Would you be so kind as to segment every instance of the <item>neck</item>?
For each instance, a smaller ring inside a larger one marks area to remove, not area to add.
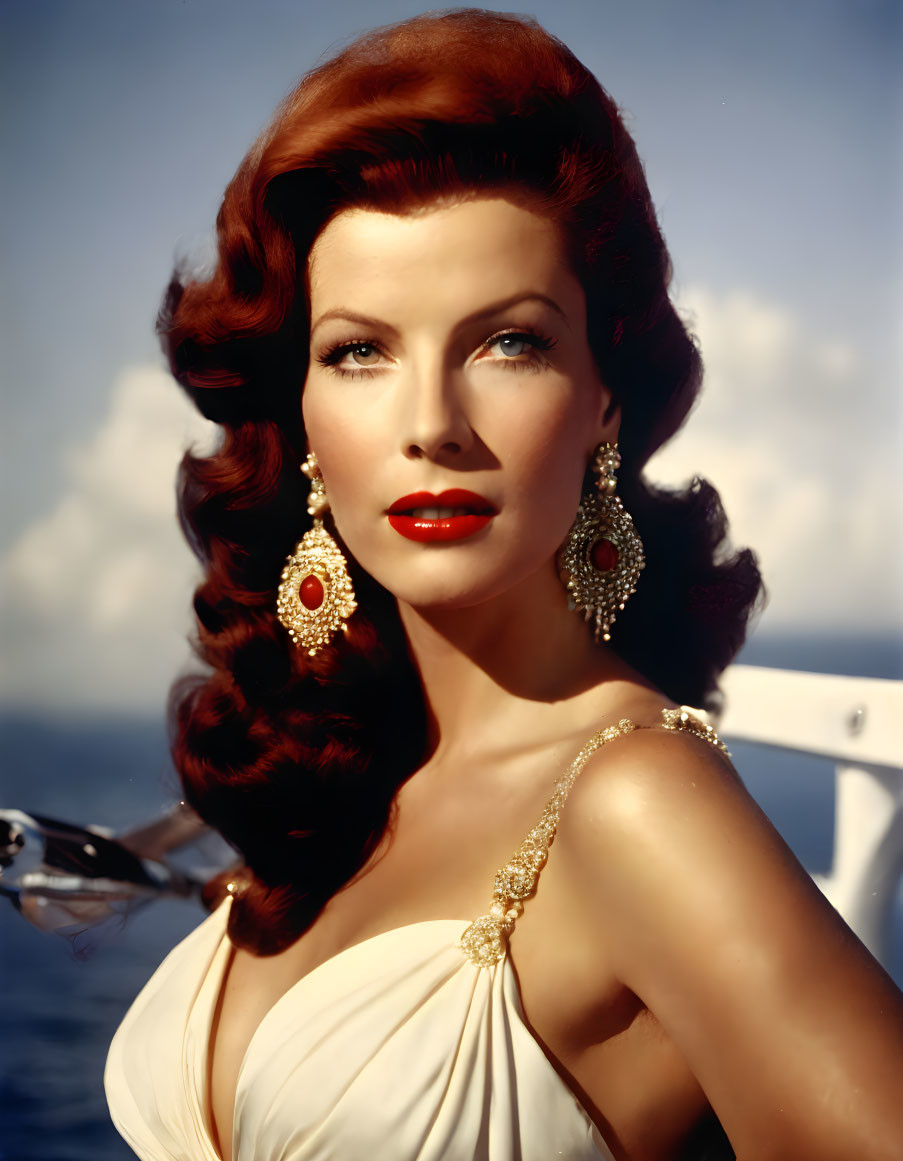
[[[480,744],[480,739],[522,737],[526,741],[543,736],[552,721],[568,729],[568,715],[561,716],[561,704],[568,701],[575,715],[574,727],[579,729],[588,713],[598,715],[616,683],[643,680],[607,647],[594,643],[591,628],[580,615],[568,609],[566,596],[553,568],[482,604],[466,608],[417,608],[399,602],[399,611],[424,688],[430,722],[432,751],[459,752]]]

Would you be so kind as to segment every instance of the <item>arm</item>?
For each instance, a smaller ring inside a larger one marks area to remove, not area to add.
[[[898,1161],[903,1154],[903,996],[829,905],[744,788],[729,762],[696,737],[644,729],[594,757],[575,787],[561,831],[582,884],[588,930],[598,931],[623,983],[641,998],[677,1044],[720,1118],[741,1160]]]

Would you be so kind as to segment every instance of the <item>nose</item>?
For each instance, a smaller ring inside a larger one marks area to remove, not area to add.
[[[403,451],[408,458],[438,461],[449,458],[458,459],[472,448],[475,439],[462,394],[463,386],[454,373],[436,366],[413,372],[411,387],[406,400],[403,427]]]

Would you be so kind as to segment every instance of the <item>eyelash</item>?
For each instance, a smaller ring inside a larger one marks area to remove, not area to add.
[[[554,349],[557,344],[556,340],[539,334],[531,330],[515,329],[495,333],[480,346],[481,352],[488,350],[497,343],[506,338],[522,340],[528,343],[530,350],[521,356],[507,357],[502,356],[501,360],[515,371],[533,369],[542,362],[541,353]],[[335,374],[347,379],[358,379],[372,376],[379,369],[360,366],[353,369],[346,369],[339,366],[344,357],[363,347],[369,347],[381,353],[380,345],[372,339],[360,339],[343,343],[328,349],[317,357],[317,362]]]

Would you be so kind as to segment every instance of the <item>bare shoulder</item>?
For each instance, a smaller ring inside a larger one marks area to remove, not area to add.
[[[559,830],[561,857],[581,882],[593,909],[605,915],[606,932],[617,931],[631,985],[643,985],[652,946],[680,945],[691,930],[711,938],[744,930],[744,917],[763,914],[763,899],[776,929],[797,922],[800,912],[827,914],[830,910],[811,880],[745,786],[727,755],[707,740],[685,729],[666,729],[650,720],[647,728],[638,728],[603,745],[591,758],[572,789]]]
[[[765,819],[724,750],[689,729],[664,728],[661,722],[652,720],[602,745],[590,758],[571,791],[565,822],[575,841],[582,837],[593,842],[603,838],[627,839],[645,844],[659,842],[677,827],[709,821],[724,821],[723,812],[728,810],[734,822],[756,827]]]
[[[615,739],[596,752],[575,784],[561,819],[556,852],[567,889],[580,898],[580,933],[588,956],[605,954],[619,979],[639,996],[676,1043],[713,1104],[740,1156],[896,1157],[903,1123],[898,1094],[903,1077],[903,1002],[897,989],[820,893],[751,796],[725,754],[689,732],[649,728]]]

